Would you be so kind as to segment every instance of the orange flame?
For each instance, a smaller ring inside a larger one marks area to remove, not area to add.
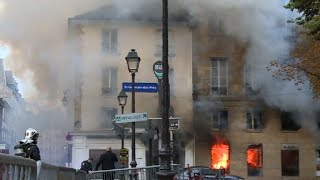
[[[226,169],[228,168],[229,158],[229,146],[225,144],[216,144],[211,147],[211,168],[214,169],[220,169],[221,167]]]
[[[252,166],[253,167],[261,167],[261,150],[258,148],[250,148],[248,149],[247,150],[247,161],[248,165]]]

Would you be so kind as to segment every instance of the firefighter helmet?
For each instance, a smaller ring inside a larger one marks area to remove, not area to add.
[[[36,130],[32,128],[28,128],[25,133],[25,139],[36,140],[38,138],[39,134]]]

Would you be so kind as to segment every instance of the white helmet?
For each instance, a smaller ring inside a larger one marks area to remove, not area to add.
[[[28,128],[25,133],[25,139],[36,140],[38,138],[39,134],[36,130],[32,128]]]

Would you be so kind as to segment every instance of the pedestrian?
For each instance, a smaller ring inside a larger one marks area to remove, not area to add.
[[[81,167],[80,170],[82,170],[86,172],[87,173],[89,173],[89,171],[92,171],[92,166],[93,158],[89,158],[89,159],[84,161],[81,163]]]
[[[111,147],[109,147],[105,150],[107,151],[101,155],[97,164],[95,168],[95,170],[98,170],[100,165],[102,164],[102,170],[108,170],[115,169],[115,163],[118,162],[118,159],[115,153],[113,153]],[[113,180],[114,178],[114,172],[103,173],[103,180]]]

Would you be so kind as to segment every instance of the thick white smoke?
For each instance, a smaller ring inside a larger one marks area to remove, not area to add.
[[[0,0],[0,40],[11,46],[12,52],[6,61],[6,65],[21,79],[31,78],[36,91],[32,94],[28,94],[32,99],[49,101],[52,107],[56,108],[58,102],[60,106],[64,90],[69,89],[71,81],[69,71],[71,67],[68,62],[70,54],[66,41],[67,23],[68,18],[94,9],[112,1],[104,0],[36,0]],[[289,50],[288,43],[284,40],[285,32],[284,26],[280,26],[286,22],[286,13],[280,0],[270,0],[266,1],[258,0],[177,0],[175,4],[179,4],[187,8],[191,16],[190,21],[206,22],[202,14],[211,14],[222,20],[225,33],[234,37],[248,45],[246,57],[246,63],[252,65],[256,80],[255,89],[262,89],[262,98],[270,105],[286,110],[299,110],[316,107],[307,83],[302,91],[297,91],[297,87],[291,82],[274,79],[271,74],[266,68],[271,61],[288,54]],[[145,13],[145,18],[158,13],[161,19],[161,0],[114,0],[120,16],[128,17],[132,11]],[[171,13],[180,12],[178,7],[170,5],[174,2],[169,0],[169,8]],[[145,7],[145,3],[156,2],[159,5]],[[42,108],[46,106],[30,106]],[[95,57],[100,55],[92,55]]]

